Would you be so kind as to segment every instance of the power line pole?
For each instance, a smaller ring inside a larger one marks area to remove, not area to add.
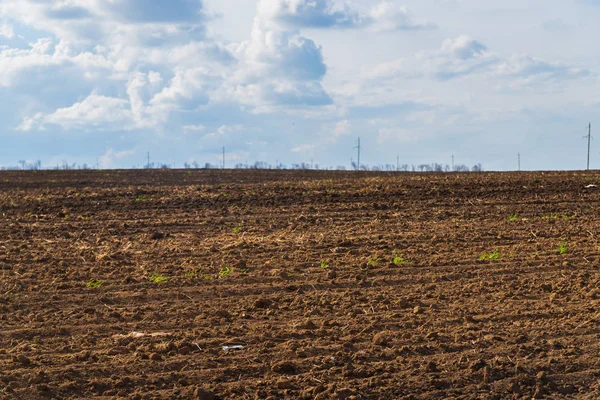
[[[518,153],[518,171],[522,170],[521,169],[521,160],[520,153]]]
[[[358,154],[357,165],[357,170],[360,171],[360,155],[361,151],[360,136],[358,139],[358,144],[353,148],[357,149]]]
[[[150,167],[150,154],[148,150],[147,155],[147,164],[146,168],[149,169]]]
[[[587,169],[589,172],[590,166],[590,156],[591,138],[591,122],[589,125],[587,139],[588,139],[588,143],[587,162]]]

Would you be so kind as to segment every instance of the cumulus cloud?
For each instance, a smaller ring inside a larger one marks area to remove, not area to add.
[[[514,86],[523,86],[545,81],[560,81],[577,79],[587,77],[592,74],[588,69],[559,62],[548,62],[532,56],[521,54],[515,54],[499,63],[494,69],[494,73],[501,77],[517,79]]]
[[[258,6],[258,14],[262,17],[269,20],[296,27],[312,27],[317,28],[340,27],[354,27],[362,24],[362,18],[357,12],[353,11],[347,6],[337,6],[330,0],[260,0]]]
[[[145,73],[137,71],[132,74],[127,84],[127,93],[129,97],[129,101],[133,118],[139,124],[144,124],[146,119],[146,105],[152,95],[156,93],[162,82],[162,78],[160,73],[152,71]]]
[[[425,66],[428,71],[437,79],[442,80],[446,80],[470,74],[485,69],[494,65],[499,61],[497,56],[489,52],[486,46],[466,35],[462,35],[452,39],[448,39],[444,41],[440,50],[433,52],[423,52],[417,57]]]
[[[377,31],[387,31],[436,28],[434,24],[430,22],[417,20],[407,8],[388,1],[384,1],[376,5],[367,12],[363,13],[353,9],[348,4],[336,2],[329,0],[259,0],[258,15],[268,21],[282,25],[297,28],[367,28]]]
[[[58,125],[66,129],[80,129],[101,128],[127,125],[131,125],[132,121],[132,114],[127,101],[122,99],[92,94],[83,100],[72,105],[73,106],[58,109],[54,112],[49,114],[37,113],[32,117],[26,117],[18,128],[19,130],[26,131],[39,127],[43,128],[48,125]]]
[[[235,64],[235,57],[221,44],[205,38],[205,24],[210,19],[201,0],[146,1],[136,0],[113,0],[109,2],[97,0],[53,1],[23,0],[18,2],[0,2],[0,20],[14,20],[53,36],[53,38],[41,38],[24,49],[0,47],[0,87],[16,87],[28,83],[18,78],[33,74],[37,81],[43,76],[58,75],[48,68],[68,69],[68,80],[73,83],[87,79],[95,93],[112,93],[108,97],[116,99],[119,104],[128,104],[131,119],[137,127],[155,127],[165,123],[173,111],[193,109],[194,105],[207,103],[210,89],[214,90],[231,69],[224,68]],[[50,114],[46,110],[42,119],[31,117],[20,125],[19,129],[36,129],[53,122]],[[56,91],[67,82],[53,81],[44,82],[44,89],[49,90],[51,85],[56,85]],[[2,25],[2,35],[13,36],[13,31]],[[91,128],[99,128],[91,119],[82,119],[82,123],[92,123]],[[72,122],[58,124],[68,130],[74,126]],[[89,101],[98,101],[94,94]],[[58,77],[65,79],[67,75],[61,73]],[[72,107],[81,107],[78,101]]]
[[[261,16],[257,16],[254,21],[250,40],[243,42],[237,48],[235,53],[240,62],[232,78],[227,81],[227,95],[243,103],[259,107],[281,105],[321,105],[330,104],[332,100],[322,87],[321,82],[327,70],[323,57],[321,47],[316,45],[311,39],[301,36],[297,32],[272,28]]]
[[[212,103],[227,102],[250,106],[250,111],[261,113],[288,108],[306,108],[331,105],[334,101],[321,84],[328,70],[321,46],[299,32],[299,28],[366,28],[377,30],[415,29],[426,26],[416,21],[407,9],[384,1],[366,12],[359,12],[345,3],[328,0],[259,0],[250,38],[238,44],[224,44],[206,36],[206,23],[212,18],[201,0],[146,1],[142,0],[89,0],[53,1],[23,0],[18,2],[0,3],[0,18],[16,21],[53,36],[31,44],[28,49],[3,49],[0,54],[0,86],[18,86],[17,77],[26,75],[30,70],[51,67],[68,69],[72,78],[88,81],[90,87],[85,95],[93,91],[90,101],[101,94],[117,101],[128,110],[127,127],[152,128],[167,124],[173,113],[190,111]],[[20,125],[20,129],[37,129],[52,122],[71,130],[75,121],[52,120],[53,113],[44,109],[43,118],[31,117]],[[81,120],[81,126],[86,123],[93,129],[100,129],[94,118]],[[70,107],[81,107],[80,100]]]
[[[416,19],[410,10],[404,6],[399,6],[390,2],[384,1],[371,9],[367,17],[363,19],[363,24],[375,31],[419,30],[424,29],[432,29],[437,28],[435,24],[429,21],[420,20]]]
[[[142,23],[179,23],[183,22],[192,23],[197,23],[207,17],[204,12],[202,0],[155,0],[151,1],[145,0],[114,0],[109,2],[103,1],[96,1],[95,4],[102,11],[115,17],[129,22]]]
[[[439,81],[447,81],[458,78],[481,74],[498,78],[511,79],[516,82],[527,83],[533,83],[541,81],[561,81],[585,77],[590,75],[590,70],[562,63],[548,62],[532,56],[515,54],[507,56],[502,56],[493,52],[480,42],[466,35],[462,35],[455,38],[446,39],[438,50],[430,51],[422,51],[412,58],[403,58],[380,64],[364,74],[370,79],[421,78],[432,78]]]
[[[238,76],[243,79],[254,80],[267,75],[269,79],[276,78],[282,78],[294,80],[319,80],[326,74],[326,66],[323,60],[322,49],[311,40],[301,36],[295,32],[268,29],[260,18],[255,18],[250,40],[242,43],[237,49],[236,53],[239,59],[245,64],[238,69]]]
[[[60,54],[60,49],[56,50],[52,39],[48,38],[41,38],[35,42],[29,43],[28,48],[23,49],[15,48],[5,48],[0,50],[0,86],[10,87],[18,75],[37,68],[64,65],[72,62],[73,60],[64,54]]]
[[[58,38],[80,43],[96,43],[101,40],[105,42],[113,38],[121,42],[125,39],[130,40],[164,40],[177,36],[185,36],[189,38],[191,34],[204,35],[206,22],[210,19],[201,0],[159,0],[155,1],[137,0],[87,0],[57,1],[22,0],[13,2],[1,2],[0,7],[0,16],[16,20],[43,31],[50,32]]]

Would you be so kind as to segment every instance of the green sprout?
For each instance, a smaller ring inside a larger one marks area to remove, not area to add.
[[[169,277],[158,274],[153,274],[149,277],[149,281],[155,283],[160,283],[167,282],[171,279]]]
[[[396,250],[394,250],[393,253],[392,263],[397,266],[398,266],[409,263],[411,261],[409,260],[404,258],[402,254],[401,254]]]
[[[375,266],[382,260],[379,258],[369,258],[368,265],[371,266]]]
[[[202,268],[198,268],[196,269],[192,269],[184,273],[183,276],[186,278],[193,279],[204,275],[204,269]]]
[[[492,253],[484,253],[480,256],[479,260],[483,261],[487,260],[491,260],[494,261],[499,259],[500,255],[499,251],[497,250],[496,250]]]
[[[512,214],[509,217],[509,221],[517,221],[518,217],[518,213],[516,212]]]
[[[564,243],[560,243],[559,246],[559,252],[561,255],[566,254],[568,254],[569,250],[568,249],[568,245]]]
[[[233,270],[228,266],[223,266],[220,271],[219,274],[220,277],[224,277],[232,274]]]
[[[104,282],[103,281],[95,280],[90,280],[86,285],[86,287],[91,288],[98,288],[104,284]]]
[[[327,269],[329,266],[329,264],[325,261],[321,261],[320,266],[323,269]]]
[[[236,234],[241,232],[242,230],[242,224],[239,225],[233,228],[233,232],[236,233]]]

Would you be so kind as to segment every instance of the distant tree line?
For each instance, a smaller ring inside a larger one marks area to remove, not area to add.
[[[454,169],[448,165],[443,165],[439,163],[412,165],[407,164],[397,165],[388,164],[374,165],[361,164],[360,169],[356,162],[352,162],[352,169],[364,171],[433,172],[482,172],[483,170],[481,163],[473,165],[470,169],[467,165],[461,164],[454,165]],[[329,167],[322,168],[317,164],[308,163],[304,162],[300,163],[295,163],[288,166],[282,163],[278,163],[274,165],[263,161],[257,161],[251,164],[245,163],[236,163],[234,169],[264,169],[295,170],[337,170],[344,171],[348,169],[345,166]],[[22,160],[15,166],[0,167],[0,170],[39,170],[43,169],[54,170],[90,170],[95,168],[87,164],[68,163],[65,161],[59,165],[43,168],[40,159],[33,163]],[[223,165],[206,163],[202,165],[196,161],[192,161],[183,163],[184,169],[222,169]],[[171,169],[171,165],[157,162],[144,165],[143,169]],[[133,166],[132,169],[139,169],[139,166]]]

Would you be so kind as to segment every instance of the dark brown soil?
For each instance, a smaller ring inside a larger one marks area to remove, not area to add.
[[[61,398],[332,399],[521,399],[600,398],[600,189],[585,186],[600,183],[599,173],[390,174],[296,171],[53,171],[0,173],[0,398],[28,399]]]

